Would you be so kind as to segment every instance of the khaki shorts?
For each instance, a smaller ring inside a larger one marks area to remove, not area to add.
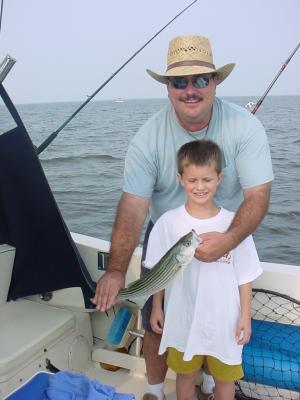
[[[174,371],[179,374],[190,374],[197,371],[201,369],[204,364],[206,358],[207,363],[210,373],[216,380],[225,381],[233,381],[241,379],[244,375],[243,370],[241,365],[229,365],[225,364],[216,358],[212,356],[199,355],[195,355],[190,361],[183,361],[183,353],[178,351],[173,348],[168,348],[167,363],[168,367]]]

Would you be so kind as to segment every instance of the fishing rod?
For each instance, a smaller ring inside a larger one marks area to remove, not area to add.
[[[300,41],[293,51],[288,58],[283,64],[281,68],[266,90],[257,103],[249,102],[246,106],[251,112],[254,115],[259,108],[267,95],[285,68],[299,48],[300,46]]]
[[[4,0],[1,1],[0,12],[0,32],[1,34],[2,22],[3,12]]]
[[[81,104],[67,120],[55,131],[49,135],[41,145],[37,148],[36,153],[39,154],[48,147],[49,144],[56,138],[59,133],[78,113],[91,101],[94,96],[100,92],[121,70],[134,58],[156,37],[167,27],[176,19],[194,4],[199,0],[194,0],[186,7],[173,18],[164,26],[157,32],[138,50],[122,65],[95,91],[92,95],[88,96],[87,100]]]

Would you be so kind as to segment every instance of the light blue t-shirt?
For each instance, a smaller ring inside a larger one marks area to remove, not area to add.
[[[221,206],[232,211],[236,210],[243,200],[243,189],[250,188],[273,180],[273,174],[269,146],[265,131],[258,119],[247,110],[234,104],[216,98],[213,105],[213,114],[208,128],[192,134],[185,130],[177,121],[173,106],[169,104],[147,121],[140,129],[131,141],[125,159],[124,180],[123,191],[132,194],[144,197],[151,198],[150,217],[154,223],[166,211],[177,207],[184,203],[186,199],[185,192],[177,180],[176,153],[183,144],[192,140],[205,138],[212,140],[218,144],[223,154],[223,166],[224,177],[218,188],[215,198],[216,202]]]

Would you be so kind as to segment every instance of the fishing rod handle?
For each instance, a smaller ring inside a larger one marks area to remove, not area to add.
[[[0,83],[2,83],[10,71],[13,66],[16,62],[16,60],[9,55],[6,55],[3,61],[0,65]]]

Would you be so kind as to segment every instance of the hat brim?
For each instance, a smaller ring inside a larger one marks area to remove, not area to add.
[[[147,69],[147,73],[153,78],[159,82],[166,84],[169,77],[178,76],[184,76],[202,74],[214,73],[216,82],[217,85],[224,81],[232,71],[235,65],[234,63],[230,63],[223,66],[217,69],[213,69],[208,67],[200,66],[181,66],[173,68],[169,70],[164,74],[158,74],[151,70]]]

